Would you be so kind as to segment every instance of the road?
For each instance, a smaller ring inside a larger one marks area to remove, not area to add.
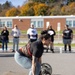
[[[42,59],[43,59],[43,63],[49,63],[52,67],[52,71],[53,69],[52,74],[53,75],[75,75],[75,51],[72,51],[72,53],[61,53],[57,51],[54,53],[50,53],[52,52],[46,53],[44,52]],[[9,75],[6,73],[10,73],[8,72],[13,73],[15,74],[9,74],[12,75],[28,75],[28,70],[25,69],[19,66],[15,61],[13,55],[14,57],[14,53],[13,53],[7,52],[9,53],[0,53],[0,75]]]

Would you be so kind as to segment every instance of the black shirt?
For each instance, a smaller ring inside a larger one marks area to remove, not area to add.
[[[39,40],[34,42],[31,44],[30,53],[31,51],[32,55],[38,58],[40,58],[42,55],[44,50],[43,43],[42,44],[41,40]]]
[[[47,31],[49,35],[50,33],[51,41],[53,42],[54,41],[54,37],[56,33],[55,32],[53,29],[48,29]]]
[[[66,39],[71,39],[71,34],[74,32],[70,29],[66,30],[66,28],[63,32],[63,36],[64,34],[63,38]]]
[[[2,40],[9,40],[8,35],[9,37],[9,31],[8,30],[4,30],[1,32]]]

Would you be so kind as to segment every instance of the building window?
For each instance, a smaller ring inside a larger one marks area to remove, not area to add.
[[[31,23],[33,23],[35,28],[43,28],[44,24],[43,23],[43,19],[31,19]]]
[[[7,27],[11,28],[12,26],[12,21],[7,21]]]
[[[75,27],[75,19],[73,22],[73,27]]]
[[[66,24],[70,26],[68,27],[70,27],[74,26],[72,24],[72,20],[68,20],[67,19]]]
[[[43,21],[38,21],[37,23],[37,27],[40,28],[44,27],[43,26]]]
[[[0,23],[0,27],[4,27],[5,26],[9,28],[12,28],[12,20],[1,20]]]
[[[31,21],[32,24],[33,22],[35,29],[36,27],[36,21]]]
[[[5,25],[5,21],[0,21],[0,27],[4,27]]]

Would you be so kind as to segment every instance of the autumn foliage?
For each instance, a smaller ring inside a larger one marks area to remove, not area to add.
[[[20,14],[20,11],[16,8],[12,8],[6,12],[6,16],[16,16]]]
[[[49,4],[51,5],[44,4],[46,3],[34,2],[31,2],[27,3],[22,6],[18,8],[19,7],[15,8],[17,7],[13,7],[7,11],[5,15],[8,16],[41,16],[39,15],[44,16],[57,15],[75,15],[75,2],[72,2],[66,5],[57,4],[55,5],[56,4],[53,5]]]

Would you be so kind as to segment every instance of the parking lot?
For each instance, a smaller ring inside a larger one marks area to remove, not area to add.
[[[51,51],[47,52],[49,53],[44,52],[43,57],[43,63],[49,63],[52,67],[52,75],[75,75],[75,47],[72,48],[72,53],[66,52],[68,53],[65,53],[62,46],[58,47],[60,46],[58,46],[53,49],[55,49],[55,53],[51,53]],[[12,48],[12,44],[11,46],[9,46],[7,54],[6,52],[2,53],[0,48],[0,75],[28,75],[28,70],[25,69],[21,67],[15,62],[14,57],[14,53],[10,52],[11,47]],[[61,43],[62,42],[60,38],[59,42]],[[21,42],[25,40],[26,39],[22,39]],[[60,50],[62,47],[62,52],[60,52]],[[54,41],[57,43],[58,40]],[[10,42],[12,40],[11,38]],[[75,43],[75,41],[72,42]]]
[[[56,53],[50,53],[52,52],[46,53],[44,53],[43,56],[43,63],[49,63],[52,67],[52,75],[75,75],[75,53],[73,49],[72,53],[61,53],[57,50],[56,49]],[[7,53],[0,53],[0,75],[28,75],[28,70],[25,69],[21,67],[15,62],[14,57],[14,53],[9,52]]]

